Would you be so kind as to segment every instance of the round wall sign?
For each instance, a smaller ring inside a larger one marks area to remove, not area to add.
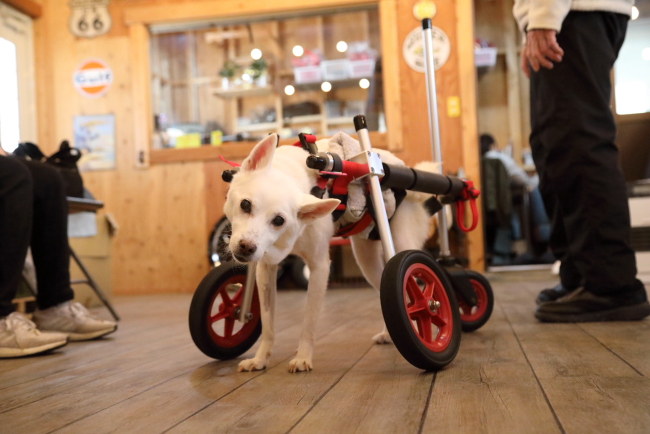
[[[422,29],[418,26],[410,32],[404,40],[403,49],[403,55],[406,62],[413,70],[420,72],[425,72],[424,61],[422,33]],[[450,53],[450,42],[448,36],[438,27],[432,26],[432,33],[435,69],[438,70],[445,64],[449,57]]]
[[[112,71],[102,60],[96,59],[86,59],[76,69],[73,74],[73,82],[74,86],[81,95],[88,98],[96,98],[105,94],[109,89],[113,79],[113,75]]]

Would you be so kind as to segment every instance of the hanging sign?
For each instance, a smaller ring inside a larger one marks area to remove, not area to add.
[[[406,62],[413,70],[423,73],[425,71],[424,64],[424,49],[422,37],[422,29],[418,26],[409,33],[405,39],[403,46],[403,55]],[[448,36],[438,27],[432,26],[432,33],[434,58],[435,69],[438,70],[445,64],[449,57],[450,53],[450,42]]]
[[[112,22],[108,9],[109,0],[71,0],[69,4],[71,10],[71,14],[69,20],[69,29],[72,34],[79,37],[91,38],[105,34],[110,30]]]
[[[74,86],[81,95],[87,98],[98,98],[105,94],[109,89],[113,79],[113,75],[112,71],[102,60],[96,59],[86,59],[76,69],[73,74],[73,82]]]

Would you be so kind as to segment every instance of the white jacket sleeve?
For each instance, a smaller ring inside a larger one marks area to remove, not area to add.
[[[527,30],[540,29],[551,29],[559,32],[563,22],[571,8],[571,0],[530,0],[530,9],[528,15],[528,21]]]

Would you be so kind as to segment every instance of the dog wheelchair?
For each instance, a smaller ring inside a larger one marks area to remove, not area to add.
[[[465,231],[473,230],[479,222],[475,202],[479,194],[471,181],[441,174],[426,172],[402,166],[384,164],[372,148],[364,115],[357,115],[354,122],[362,152],[345,161],[335,154],[317,152],[314,136],[300,135],[300,145],[310,151],[306,163],[309,168],[318,170],[329,183],[334,194],[345,191],[351,181],[363,179],[370,193],[372,217],[378,230],[386,264],[381,278],[380,297],[382,312],[389,333],[397,349],[408,362],[420,369],[438,371],[453,361],[459,349],[462,332],[475,331],[487,322],[492,312],[494,300],[491,285],[481,274],[462,268],[450,254],[445,212],[438,212],[441,257],[435,258],[422,250],[407,250],[396,254],[381,188],[434,194],[425,205],[434,211],[442,210],[444,204],[456,203],[458,226]],[[192,339],[204,354],[217,359],[230,359],[241,355],[254,345],[261,333],[260,303],[255,285],[255,263],[244,266],[225,263],[211,270],[198,286],[191,303],[189,321]],[[434,160],[441,161],[438,129],[430,20],[423,20],[430,126]],[[472,223],[469,228],[463,225],[465,204],[468,200],[472,210]],[[228,183],[236,170],[226,170],[221,176]],[[326,188],[324,182],[315,188]]]

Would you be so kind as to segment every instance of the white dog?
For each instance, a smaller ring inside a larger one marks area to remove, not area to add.
[[[319,199],[309,193],[317,182],[318,172],[305,165],[307,154],[302,148],[290,146],[277,147],[278,136],[272,134],[259,142],[244,161],[239,172],[232,180],[224,208],[225,214],[232,224],[232,233],[229,244],[234,258],[241,263],[258,262],[256,278],[261,306],[262,333],[260,346],[253,358],[241,361],[238,371],[262,370],[267,366],[274,339],[274,314],[276,294],[276,277],[278,264],[291,253],[300,256],[310,269],[306,309],[301,337],[296,355],[289,363],[289,372],[311,371],[316,324],[326,290],[330,268],[329,243],[334,231],[331,214],[340,202],[336,199]],[[417,193],[408,195],[392,216],[390,225],[396,251],[422,248],[427,237],[429,226],[429,215],[421,203],[430,196]],[[384,264],[381,242],[353,236],[351,242],[355,258],[366,279],[378,291]],[[390,343],[390,338],[385,328],[372,339],[377,343]],[[385,151],[377,150],[383,157],[395,157]]]

